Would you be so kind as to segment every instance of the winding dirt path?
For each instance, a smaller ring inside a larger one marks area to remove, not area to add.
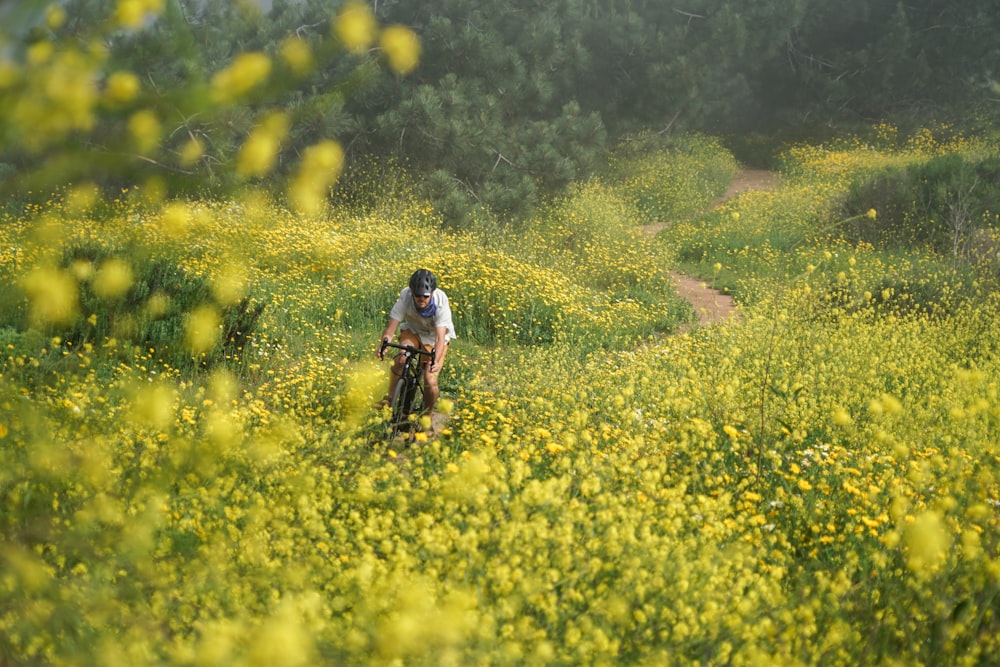
[[[709,286],[704,281],[671,271],[671,275],[677,286],[678,294],[692,304],[698,316],[698,326],[707,326],[725,322],[739,317],[739,312],[734,303],[732,297]],[[768,190],[776,187],[780,179],[778,174],[767,170],[745,169],[738,172],[724,194],[712,203],[710,210],[719,206],[741,193],[750,190]],[[647,236],[653,236],[668,226],[670,222],[659,222],[642,227],[642,231]],[[692,328],[688,326],[680,329],[684,331]]]
[[[677,285],[678,294],[692,304],[698,315],[698,326],[707,326],[725,322],[739,317],[739,312],[734,303],[732,297],[710,287],[704,281],[675,272],[670,273]],[[776,187],[779,181],[779,176],[773,172],[754,169],[744,169],[737,174],[723,195],[711,204],[710,209],[715,208],[741,193],[750,190],[767,190]],[[450,418],[446,414],[436,412],[432,414],[432,436],[437,437],[445,429]],[[643,234],[650,237],[669,226],[669,222],[660,222],[644,226],[642,230]],[[682,327],[681,331],[689,330],[694,324]]]

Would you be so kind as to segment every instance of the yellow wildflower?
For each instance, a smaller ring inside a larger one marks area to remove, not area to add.
[[[238,55],[230,66],[216,73],[213,77],[211,84],[214,95],[217,101],[225,103],[244,95],[265,81],[270,74],[272,65],[270,58],[265,54],[258,52],[249,52]]]
[[[179,161],[182,166],[188,167],[194,165],[204,154],[204,143],[196,137],[192,137],[182,146],[179,156]]]
[[[165,232],[169,235],[179,235],[186,231],[191,222],[191,212],[190,208],[186,203],[179,201],[173,201],[164,205],[160,217],[160,224]]]
[[[418,64],[421,53],[420,43],[416,34],[410,29],[401,25],[394,25],[386,28],[383,32],[380,42],[382,49],[385,54],[391,69],[400,74],[406,74],[415,69]]]
[[[15,84],[19,77],[19,71],[16,65],[8,60],[0,60],[0,91]]]
[[[28,273],[20,284],[31,302],[30,313],[31,321],[36,324],[68,324],[76,317],[79,299],[77,283],[73,276],[63,270],[48,268],[37,268]]]
[[[163,429],[169,426],[174,414],[176,398],[176,391],[167,384],[157,384],[149,386],[139,385],[130,405],[130,418],[139,423],[158,429]]]
[[[298,212],[308,215],[316,215],[322,210],[329,190],[342,171],[344,162],[344,151],[338,142],[327,140],[306,149],[299,167],[299,172],[289,187],[289,198]]]
[[[849,426],[853,423],[853,419],[848,411],[841,407],[839,407],[834,410],[832,417],[834,424],[841,427],[845,427]]]
[[[348,51],[357,54],[364,52],[374,41],[378,26],[375,18],[367,4],[361,2],[353,1],[348,3],[342,8],[333,25],[334,32]]]
[[[116,8],[115,17],[116,22],[123,27],[128,29],[135,30],[140,28],[146,19],[147,12],[143,0],[119,0]]]
[[[237,159],[237,174],[246,177],[257,177],[262,176],[269,172],[275,163],[281,144],[288,132],[288,119],[283,113],[272,113],[256,126],[247,138],[242,146]]]
[[[905,542],[907,549],[907,567],[920,578],[925,578],[937,570],[944,562],[952,542],[952,538],[941,514],[931,509],[915,517],[912,523],[906,527]]]
[[[132,269],[126,261],[118,258],[112,258],[102,263],[94,278],[92,285],[95,295],[105,299],[116,299],[124,296],[133,283],[133,274]]]
[[[213,294],[219,304],[226,305],[233,304],[241,299],[245,295],[247,280],[246,273],[241,265],[235,262],[228,262],[220,272],[212,277],[211,286]]]
[[[159,143],[162,130],[160,121],[155,113],[149,109],[136,112],[129,118],[128,128],[139,153],[144,154],[150,153]]]
[[[903,407],[899,399],[887,393],[883,393],[880,398],[880,402],[883,409],[887,414],[898,415],[902,413]]]
[[[66,13],[64,8],[58,5],[48,5],[46,9],[45,19],[46,25],[50,30],[59,30],[65,23],[66,17]]]
[[[105,88],[105,98],[113,104],[124,104],[133,100],[140,90],[140,82],[137,76],[131,72],[125,71],[118,71],[110,75],[107,80]]]
[[[312,51],[309,45],[305,40],[296,37],[292,37],[287,39],[281,44],[280,53],[284,62],[294,74],[301,76],[309,72],[313,67],[314,62]]]
[[[190,312],[187,318],[185,332],[185,341],[190,351],[196,355],[206,353],[214,347],[220,337],[221,316],[217,309],[210,305],[202,305]]]

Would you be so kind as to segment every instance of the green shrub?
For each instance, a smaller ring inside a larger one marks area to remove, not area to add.
[[[247,297],[225,305],[216,303],[211,286],[206,278],[189,273],[165,256],[146,257],[140,252],[116,252],[98,245],[80,245],[65,249],[61,265],[77,276],[79,283],[79,313],[70,326],[53,328],[49,333],[60,338],[65,346],[79,350],[88,344],[96,346],[111,339],[137,346],[155,356],[162,364],[178,370],[209,367],[226,362],[239,362],[254,333],[266,303]],[[208,350],[194,354],[185,343],[186,328],[191,312],[206,305],[218,309],[220,324],[218,342]],[[117,291],[102,283],[102,273],[109,271],[111,266],[129,274],[122,277],[124,288]]]
[[[994,157],[973,162],[959,154],[953,153],[930,159],[925,163],[905,168],[890,167],[852,185],[842,205],[843,215],[847,217],[867,208],[875,208],[878,212],[878,220],[861,219],[845,227],[845,234],[852,240],[866,242],[882,248],[904,248],[925,246],[957,258],[965,256],[974,237],[974,230],[995,224],[995,209],[1000,197],[1000,159]]]
[[[675,137],[648,135],[633,138],[619,146],[610,162],[609,179],[649,222],[671,221],[681,219],[703,209],[724,191],[739,167],[735,159],[716,139],[694,134]]]

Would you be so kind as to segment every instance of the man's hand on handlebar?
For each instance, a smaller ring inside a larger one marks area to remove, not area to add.
[[[393,343],[387,338],[384,337],[376,353],[378,358],[383,359],[387,348],[393,348],[401,350],[409,357],[418,357],[422,355],[429,357],[428,367],[434,372],[440,372],[440,365],[436,360],[436,349],[427,350],[408,344],[401,344]]]

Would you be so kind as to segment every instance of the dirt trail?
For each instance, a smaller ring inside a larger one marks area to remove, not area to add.
[[[675,272],[670,273],[677,286],[679,295],[690,302],[698,315],[698,326],[706,326],[724,322],[739,316],[739,312],[730,296],[708,286],[704,281]],[[771,171],[755,169],[746,169],[738,172],[724,194],[712,203],[709,209],[714,209],[739,194],[749,190],[768,190],[776,187],[779,181],[779,176]],[[642,230],[645,235],[652,236],[668,226],[669,222],[660,222],[644,226]],[[685,331],[691,327],[681,327]]]
[[[715,201],[710,208],[714,208],[719,206],[742,192],[750,190],[760,190],[764,191],[774,189],[781,182],[778,174],[772,171],[757,169],[745,169],[738,172],[724,194]]]
[[[678,294],[692,304],[698,315],[698,326],[706,326],[724,322],[740,315],[731,297],[710,287],[703,281],[674,272],[670,272],[678,288]],[[746,169],[737,173],[732,182],[723,195],[711,204],[710,209],[715,208],[742,192],[749,190],[767,190],[776,187],[779,181],[779,176],[773,172],[754,169]],[[437,412],[432,412],[432,435],[438,436],[447,425],[450,416]],[[670,224],[662,222],[644,226],[642,230],[645,235],[651,237]],[[692,328],[685,325],[682,330]]]

